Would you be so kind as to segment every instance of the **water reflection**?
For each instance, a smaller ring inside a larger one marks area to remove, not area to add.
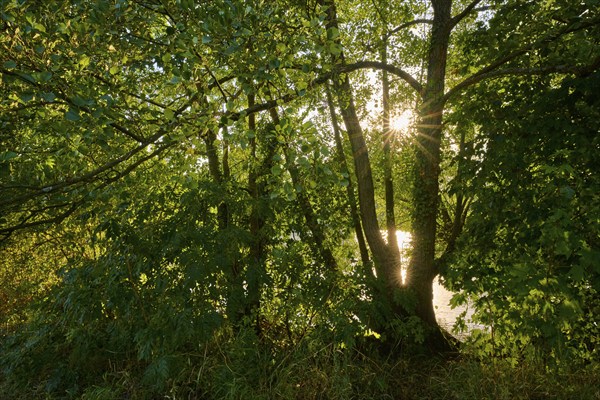
[[[472,329],[482,329],[482,326],[471,322],[471,318],[474,311],[472,307],[466,306],[460,306],[453,308],[450,305],[450,301],[454,293],[443,287],[436,277],[433,287],[433,302],[437,320],[439,325],[452,332],[456,320],[462,313],[466,311],[465,318],[467,332],[455,333],[458,337],[465,337]]]
[[[465,320],[467,331],[460,333],[454,333],[461,337],[465,337],[472,329],[482,329],[482,326],[472,322],[471,319],[474,309],[468,305],[451,308],[450,301],[454,293],[451,292],[442,286],[436,277],[433,287],[433,301],[437,320],[440,325],[449,331],[452,331],[457,318],[465,311]],[[410,254],[411,244],[411,236],[409,232],[401,231],[396,231],[398,244],[401,253],[402,275],[403,280],[406,279],[406,271]]]

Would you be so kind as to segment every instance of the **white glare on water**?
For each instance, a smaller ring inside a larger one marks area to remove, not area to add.
[[[468,330],[476,328],[482,329],[483,327],[469,322],[473,311],[466,306],[460,306],[453,309],[449,303],[454,293],[449,291],[440,284],[438,278],[436,278],[433,285],[433,301],[437,320],[439,324],[447,329],[451,329],[457,318],[462,312],[467,311],[466,316]],[[401,255],[401,263],[402,267],[401,271],[403,282],[406,278],[406,270],[409,261],[411,241],[411,233],[403,231],[396,231],[397,240]]]

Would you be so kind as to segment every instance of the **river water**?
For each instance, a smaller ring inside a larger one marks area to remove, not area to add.
[[[436,277],[433,287],[433,301],[437,320],[440,325],[460,338],[467,336],[469,331],[473,329],[480,329],[484,327],[472,322],[471,319],[473,312],[473,308],[468,306],[461,306],[453,308],[450,305],[450,301],[454,293],[443,287]],[[401,251],[401,260],[403,269],[402,274],[405,280],[405,269],[408,263],[408,258],[411,246],[410,242],[411,238],[410,233],[402,231],[397,231],[397,236],[399,247]],[[453,327],[458,317],[466,310],[465,320],[467,328],[467,332],[453,332]]]
[[[433,301],[438,324],[459,338],[467,336],[469,332],[474,329],[482,329],[481,325],[473,323],[471,319],[474,309],[468,306],[460,306],[453,308],[450,305],[450,301],[454,293],[443,287],[436,278],[434,282],[433,291]],[[466,310],[465,319],[467,330],[466,332],[453,332],[453,327],[458,317]]]

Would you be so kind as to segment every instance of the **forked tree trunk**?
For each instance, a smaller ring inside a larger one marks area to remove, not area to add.
[[[339,101],[339,105],[353,154],[354,167],[357,180],[358,196],[361,220],[366,239],[373,256],[378,280],[381,284],[381,288],[389,298],[388,300],[393,299],[393,292],[401,286],[401,281],[399,256],[395,257],[388,247],[382,235],[376,214],[375,195],[372,172],[368,149],[355,107],[352,90],[348,76],[343,74],[333,79],[333,85]],[[338,28],[336,7],[332,0],[324,0],[323,5],[327,6],[327,29]],[[338,56],[332,56],[334,64],[344,64],[344,56],[342,51]]]
[[[443,98],[445,84],[446,64],[450,33],[452,28],[451,0],[431,0],[434,14],[428,54],[427,80],[422,93],[422,101],[419,113],[418,135],[415,141],[415,162],[413,168],[413,204],[412,227],[413,250],[405,284],[417,298],[415,313],[431,329],[427,343],[439,348],[446,347],[437,323],[433,306],[433,281],[437,274],[435,247],[436,242],[440,165],[440,151],[444,103]],[[391,294],[401,286],[399,255],[396,257],[382,237],[375,208],[373,180],[367,147],[354,105],[351,86],[347,76],[341,75],[333,82],[339,99],[341,112],[352,149],[358,189],[361,218],[368,243],[373,255],[379,280]],[[328,11],[327,28],[338,27],[334,0],[322,0]],[[342,51],[339,56],[333,56],[334,65],[344,64],[344,56]],[[394,311],[400,310],[389,295],[387,299]]]

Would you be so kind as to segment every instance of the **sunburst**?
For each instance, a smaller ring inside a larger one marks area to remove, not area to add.
[[[414,113],[409,108],[401,113],[393,115],[390,121],[390,129],[399,134],[404,135],[408,135],[411,127],[414,121]]]

